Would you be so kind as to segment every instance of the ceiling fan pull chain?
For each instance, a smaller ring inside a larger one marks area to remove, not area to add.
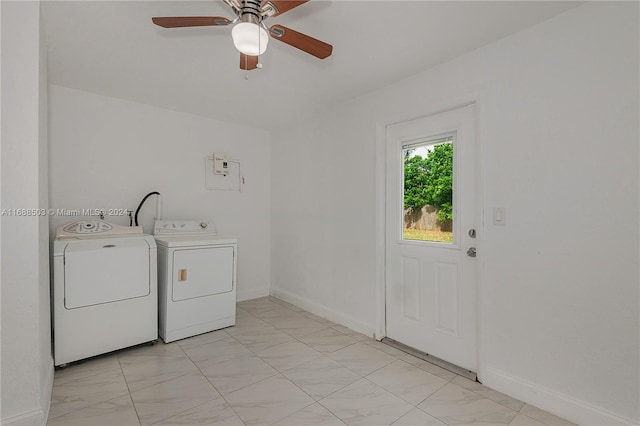
[[[261,50],[261,46],[262,40],[260,28],[258,25],[258,52],[262,51]],[[258,57],[256,67],[256,69],[262,69],[262,65],[260,61],[260,53],[258,53]]]

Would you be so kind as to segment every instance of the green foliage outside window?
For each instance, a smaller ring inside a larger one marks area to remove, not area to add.
[[[430,151],[426,158],[419,155],[410,157],[411,151],[406,151],[404,161],[404,208],[416,210],[426,205],[430,205],[439,209],[438,220],[442,222],[453,219],[452,207],[453,185],[453,146],[450,142],[432,146],[434,151]]]

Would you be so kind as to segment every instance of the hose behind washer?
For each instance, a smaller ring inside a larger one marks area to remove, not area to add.
[[[134,218],[135,226],[138,226],[138,214],[140,210],[144,203],[147,199],[149,197],[152,195],[156,195],[160,196],[161,195],[159,192],[155,191],[147,194],[142,200],[137,208],[135,212]]]

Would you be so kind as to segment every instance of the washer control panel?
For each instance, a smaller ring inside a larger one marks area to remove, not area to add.
[[[214,236],[217,234],[214,222],[210,219],[204,219],[200,220],[156,220],[153,235],[201,235]]]
[[[125,236],[130,235],[143,235],[143,230],[141,226],[125,226],[114,224],[101,220],[89,220],[80,220],[60,226],[56,229],[56,239],[78,239],[110,237],[117,235]]]
[[[106,222],[98,220],[94,220],[90,221],[80,221],[74,222],[63,227],[64,232],[74,234],[100,233],[109,231],[113,229],[111,225]]]

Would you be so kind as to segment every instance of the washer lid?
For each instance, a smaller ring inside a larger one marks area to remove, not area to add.
[[[237,239],[230,239],[226,238],[222,239],[215,238],[215,236],[205,235],[189,235],[175,236],[155,235],[156,243],[159,246],[171,248],[180,247],[189,247],[223,245],[228,245],[237,244]]]

